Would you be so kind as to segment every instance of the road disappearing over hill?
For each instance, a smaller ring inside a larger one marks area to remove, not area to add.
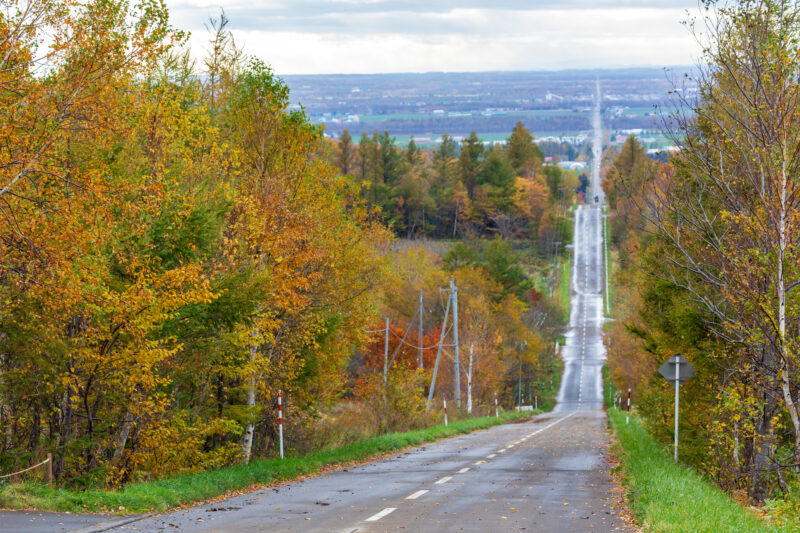
[[[556,412],[563,412],[575,409],[589,411],[601,410],[603,406],[602,368],[606,358],[605,347],[602,340],[602,329],[604,320],[603,309],[604,298],[602,212],[600,206],[579,206],[575,212],[574,251],[572,278],[570,321],[562,354],[564,362],[564,372],[557,400]]]

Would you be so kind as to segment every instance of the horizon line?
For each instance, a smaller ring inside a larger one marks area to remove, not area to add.
[[[366,72],[348,73],[344,72],[330,73],[302,73],[284,74],[274,71],[279,76],[285,77],[316,76],[378,76],[411,75],[417,76],[428,75],[458,75],[481,74],[548,73],[564,73],[575,72],[588,73],[615,72],[637,70],[659,70],[682,69],[692,69],[697,66],[687,64],[679,65],[659,66],[655,65],[615,67],[587,68],[544,69],[538,70],[532,69],[526,70],[520,69],[498,70],[454,71],[421,71],[415,72],[409,71],[387,72]]]

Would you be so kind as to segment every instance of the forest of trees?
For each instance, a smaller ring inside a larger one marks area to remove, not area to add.
[[[459,145],[446,133],[440,145],[430,151],[420,150],[412,140],[405,149],[397,147],[389,132],[363,133],[357,145],[346,129],[331,151],[330,158],[344,174],[353,176],[368,204],[378,208],[382,218],[398,236],[411,238],[426,237],[442,238],[475,237],[498,235],[505,239],[525,238],[540,242],[554,239],[568,242],[572,230],[567,211],[577,196],[583,196],[588,179],[554,165],[543,166],[544,156],[522,123],[517,123],[506,143],[488,146],[473,132]]]
[[[689,359],[697,372],[681,389],[681,456],[742,499],[758,502],[774,498],[773,505],[795,507],[800,481],[800,419],[797,405],[800,398],[800,264],[800,129],[800,47],[800,13],[793,2],[752,1],[718,9],[707,28],[713,28],[699,82],[702,97],[697,101],[681,100],[681,90],[675,91],[684,112],[671,118],[681,149],[666,165],[649,159],[635,139],[629,139],[606,172],[604,184],[613,213],[610,223],[612,244],[619,254],[620,269],[617,275],[617,318],[608,342],[612,378],[620,389],[633,388],[634,403],[656,437],[665,445],[672,440],[673,388],[655,371],[669,357],[679,352]]]
[[[473,353],[475,410],[497,395],[510,404],[518,374],[541,380],[553,367],[552,335],[540,328],[550,303],[533,289],[504,236],[538,236],[567,231],[565,214],[577,181],[554,167],[542,170],[540,155],[523,127],[515,130],[508,148],[487,148],[473,135],[460,148],[448,140],[436,153],[397,149],[386,133],[363,138],[359,146],[333,146],[302,112],[289,111],[288,87],[262,61],[245,56],[234,41],[223,16],[211,21],[208,53],[199,65],[190,59],[186,35],[172,26],[160,1],[90,0],[81,4],[58,0],[31,0],[20,11],[16,2],[4,2],[0,14],[0,221],[0,472],[17,471],[53,453],[55,482],[78,487],[111,485],[242,462],[275,454],[277,390],[284,390],[289,454],[330,445],[368,433],[425,425],[437,415],[424,409],[423,392],[430,376],[430,345],[439,339],[444,305],[440,291],[452,277],[459,286],[462,354]],[[385,385],[382,377],[383,317],[390,316],[393,350],[413,319],[421,290],[425,301],[423,336],[409,334]],[[500,236],[458,247],[441,257],[422,245],[396,249],[392,231],[399,235],[445,237]],[[444,364],[437,386],[452,392],[452,366]],[[425,348],[424,369],[418,368],[414,345]]]

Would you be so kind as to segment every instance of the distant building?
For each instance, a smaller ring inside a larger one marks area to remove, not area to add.
[[[586,162],[578,161],[562,161],[556,164],[566,170],[571,170],[579,172],[585,170],[588,166]]]

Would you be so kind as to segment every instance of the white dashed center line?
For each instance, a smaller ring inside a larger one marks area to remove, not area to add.
[[[430,491],[427,490],[420,490],[406,497],[405,499],[410,500],[415,500]]]
[[[497,456],[495,455],[497,454],[491,454],[486,457],[487,459],[491,459]]]
[[[452,478],[452,476],[446,476],[435,482],[435,484],[443,484],[451,480]]]
[[[395,508],[386,508],[384,509],[378,513],[366,519],[366,521],[371,522],[377,521],[395,511],[397,509]]]
[[[458,471],[458,474],[462,474],[470,470],[470,468],[468,467],[464,467]]]

